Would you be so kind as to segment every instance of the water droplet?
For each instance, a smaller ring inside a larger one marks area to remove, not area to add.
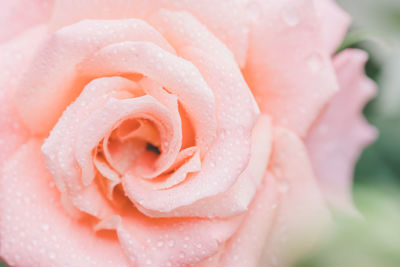
[[[322,70],[321,69],[323,65],[323,60],[321,56],[317,53],[316,53],[312,55],[307,59],[307,64],[310,69],[312,72],[316,72],[320,70]]]
[[[55,259],[56,258],[56,254],[54,252],[50,252],[49,255],[50,259]]]
[[[158,241],[157,243],[157,247],[162,247],[164,243],[163,241]]]
[[[49,229],[49,225],[47,224],[42,224],[41,228],[45,231],[48,231]]]
[[[247,6],[247,7],[249,14],[249,18],[253,21],[255,21],[260,17],[261,13],[261,9],[258,3],[256,2],[250,2]]]
[[[281,193],[286,193],[289,189],[289,185],[287,181],[285,180],[279,180],[278,183],[278,191]]]
[[[282,18],[285,23],[289,26],[294,26],[298,24],[299,23],[299,19],[297,11],[292,7],[285,7],[282,11]]]
[[[175,243],[174,240],[170,240],[168,243],[169,248],[170,247],[173,247]]]
[[[152,264],[152,260],[151,259],[147,259],[146,262],[147,265],[151,265]]]

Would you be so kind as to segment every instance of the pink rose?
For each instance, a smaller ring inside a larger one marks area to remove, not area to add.
[[[309,247],[331,218],[327,202],[336,207],[351,209],[350,185],[354,162],[363,146],[372,141],[376,132],[362,120],[361,109],[374,92],[374,86],[362,73],[366,56],[362,51],[349,50],[333,55],[349,24],[349,17],[330,0],[238,1],[123,0],[113,1],[42,0],[28,1],[1,1],[0,26],[0,145],[1,178],[0,195],[0,255],[8,264],[18,266],[255,266],[286,266],[294,256]]]

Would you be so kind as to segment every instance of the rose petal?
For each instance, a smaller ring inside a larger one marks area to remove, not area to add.
[[[283,128],[277,128],[274,133],[273,152],[269,166],[269,176],[276,180],[276,189],[280,194],[278,214],[274,221],[274,224],[268,237],[259,266],[291,266],[293,260],[297,260],[298,255],[302,256],[307,252],[315,245],[317,240],[321,238],[324,231],[330,222],[330,212],[327,207],[323,197],[317,185],[307,153],[306,149],[301,139],[293,133]]]
[[[155,161],[153,166],[151,166],[151,170],[147,170],[148,166],[145,161],[140,158],[134,159],[137,163],[133,170],[138,175],[142,177],[150,172],[156,175],[168,169],[174,161],[179,151],[181,142],[181,136],[179,124],[172,119],[167,108],[150,96],[144,96],[131,99],[117,100],[111,98],[102,108],[95,111],[83,122],[78,131],[79,135],[76,140],[76,158],[82,169],[82,179],[84,184],[89,185],[94,177],[94,168],[88,168],[92,159],[92,151],[101,140],[108,132],[112,131],[112,127],[122,120],[128,118],[144,118],[153,121],[160,133],[161,138],[163,141],[162,149],[163,153]]]
[[[82,93],[72,105],[66,109],[49,136],[44,143],[42,150],[45,156],[47,166],[53,175],[56,184],[62,193],[66,191],[64,182],[65,176],[71,177],[65,180],[74,180],[74,186],[78,187],[82,184],[76,178],[81,176],[79,168],[76,163],[75,153],[74,148],[76,144],[76,139],[79,135],[78,130],[81,123],[86,120],[93,111],[104,105],[109,97],[114,95],[112,91],[116,94],[120,91],[127,91],[136,89],[136,84],[129,80],[117,77],[110,77],[96,79],[89,83],[85,88]],[[85,167],[90,169],[84,172],[92,173],[94,177],[94,171],[90,172],[91,164]],[[90,174],[89,176],[86,180],[90,180]]]
[[[225,46],[221,43],[197,21],[189,13],[163,11],[154,16],[161,20],[152,20],[153,25],[158,22],[157,27],[165,22],[162,30],[168,40],[177,50],[178,54],[191,61],[197,66],[209,85],[213,90],[216,101],[216,113],[219,125],[219,132],[213,146],[203,160],[202,165],[202,170],[179,186],[160,192],[149,192],[131,184],[135,179],[131,176],[124,185],[127,191],[134,193],[135,197],[142,203],[140,209],[150,216],[160,216],[160,212],[167,216],[179,216],[197,216],[204,216],[204,209],[198,209],[197,205],[191,205],[197,200],[212,196],[225,191],[231,186],[246,166],[250,142],[246,142],[250,137],[250,131],[253,127],[257,111],[246,84],[235,61]],[[171,35],[167,33],[179,26],[180,31]],[[184,214],[183,211],[178,213],[172,210],[186,206]],[[195,30],[197,34],[193,34],[188,29]],[[218,54],[218,60],[212,56]],[[229,155],[224,158],[220,155]],[[122,69],[120,64],[117,69]]]
[[[32,57],[38,46],[45,36],[46,32],[45,28],[42,25],[31,29],[9,42],[0,46],[0,69],[2,70],[0,73],[0,165],[24,142],[25,142],[28,136],[28,132],[19,117],[16,109],[14,97],[15,91],[20,80],[23,74],[22,70],[31,62]]]
[[[96,1],[95,5],[92,1],[67,0],[61,0],[56,3],[51,24],[51,28],[56,29],[87,18],[98,19],[111,19],[132,18],[132,17],[145,19],[159,9],[164,8],[174,10],[185,10],[191,13],[210,29],[217,37],[227,45],[234,54],[241,67],[245,64],[248,45],[249,21],[248,7],[246,1],[227,1],[201,0],[203,1],[192,0],[188,1],[174,0],[165,1],[161,0],[149,0],[145,1],[137,0],[130,0],[114,1],[106,0]]]
[[[135,83],[123,78],[112,77],[96,79],[87,86],[79,97],[64,113],[43,146],[42,150],[46,157],[47,166],[52,173],[61,192],[65,192],[67,188],[73,204],[83,211],[95,216],[103,217],[109,214],[108,206],[97,185],[91,183],[95,175],[92,159],[92,151],[100,141],[112,128],[118,121],[129,116],[140,114],[147,117],[154,113],[160,120],[161,135],[169,141],[169,146],[161,148],[167,152],[164,158],[167,162],[162,164],[166,164],[166,169],[171,164],[179,150],[180,144],[180,133],[176,123],[172,122],[167,109],[159,105],[154,98],[147,96],[124,100],[112,100],[112,96],[124,90],[134,92]]]
[[[190,219],[154,219],[144,216],[138,212],[134,212],[130,211],[129,213],[111,216],[98,224],[97,229],[115,229],[123,249],[130,259],[132,263],[141,266],[145,266],[149,265],[154,266],[190,266],[208,258],[218,252],[224,243],[236,230],[242,220],[241,216],[223,220],[211,220],[198,218]]]
[[[31,28],[43,23],[47,22],[50,18],[51,12],[53,5],[53,0],[16,0],[10,1],[4,0],[0,2],[0,25],[4,25],[0,29],[0,42],[6,41],[27,30],[31,30]]]
[[[219,267],[240,267],[244,266],[248,267],[265,266],[263,265],[258,265],[262,252],[270,230],[275,220],[279,198],[276,181],[273,177],[265,177],[265,180],[260,189],[258,190],[255,198],[251,204],[243,222],[238,230],[234,235],[226,244],[223,250],[217,265]]]
[[[78,63],[99,49],[109,44],[125,41],[148,41],[153,42],[168,51],[173,53],[173,49],[157,31],[145,22],[137,19],[127,19],[116,21],[100,21],[86,20],[61,29],[49,37],[44,43],[35,58],[32,65],[30,65],[18,90],[18,106],[20,114],[23,120],[33,133],[45,135],[54,125],[64,109],[77,97],[84,87],[91,79],[79,77],[80,72],[77,68]]]
[[[213,93],[203,79],[199,72],[191,63],[165,51],[152,43],[144,42],[125,42],[108,46],[102,49],[88,60],[81,64],[82,74],[104,76],[115,75],[121,73],[139,73],[148,77],[166,88],[179,99],[193,123],[196,134],[196,145],[200,148],[201,154],[207,152],[209,147],[215,138],[216,130],[215,106]]]
[[[367,123],[364,118],[362,112],[365,103],[374,96],[376,89],[375,84],[364,75],[364,65],[367,59],[366,53],[359,50],[345,50],[334,58],[334,64],[337,74],[341,90],[337,93],[332,101],[322,115],[314,124],[306,140],[308,149],[319,184],[332,204],[339,208],[343,208],[347,210],[352,210],[351,189],[354,165],[363,148],[372,142],[377,136],[376,130]]]
[[[338,89],[330,58],[331,54],[326,47],[325,41],[321,32],[320,24],[313,6],[312,1],[304,0],[259,1],[254,2],[258,7],[260,15],[258,20],[254,21],[250,36],[248,60],[244,72],[245,77],[259,105],[262,112],[272,116],[273,123],[285,126],[302,136],[306,134],[307,130],[327,102]]]
[[[240,71],[236,69],[233,60],[229,62],[221,61],[216,62],[212,59],[207,58],[198,50],[188,52],[198,61],[198,65],[202,64],[202,70],[207,71],[208,82],[212,82],[219,105],[216,113],[219,118],[220,133],[202,164],[202,170],[197,174],[195,179],[189,179],[178,188],[174,188],[170,190],[154,192],[141,192],[131,184],[135,179],[132,173],[124,177],[123,182],[126,191],[130,194],[131,198],[143,202],[147,209],[168,212],[177,207],[190,204],[196,200],[222,192],[232,184],[245,167],[248,156],[248,146],[244,146],[236,140],[246,140],[252,126],[256,112],[250,97],[247,86],[241,78]],[[193,65],[162,50],[150,43],[132,42],[127,42],[105,47],[82,66],[82,70],[89,70],[100,75],[112,75],[122,72],[141,73],[155,80],[170,90],[174,89],[189,115],[193,117],[194,128],[199,136],[196,139],[200,148],[209,143],[210,139],[204,136],[213,136],[215,111],[210,103],[208,88]],[[224,63],[228,65],[225,71],[214,69]],[[223,178],[218,184],[212,183],[216,176]],[[220,156],[228,153],[234,156],[227,159]],[[207,187],[199,185],[199,183],[213,186]],[[186,77],[184,78],[173,78],[177,75]],[[229,91],[228,95],[224,94],[224,90]],[[218,78],[214,75],[219,71]],[[154,65],[160,67],[155,69]],[[212,164],[219,167],[214,168]],[[125,59],[119,56],[124,55]],[[178,82],[183,80],[183,84]],[[162,57],[157,56],[160,53]]]
[[[258,120],[253,130],[252,138],[251,155],[250,159],[246,168],[242,173],[237,180],[228,190],[217,195],[201,199],[189,206],[180,207],[167,215],[172,216],[178,216],[181,214],[188,216],[217,217],[222,218],[233,216],[244,212],[248,210],[249,205],[253,199],[264,175],[269,160],[271,149],[271,126],[269,118],[263,114]],[[139,209],[145,213],[149,213],[155,217],[162,217],[166,214],[148,211],[139,206]]]
[[[167,189],[177,185],[186,179],[189,173],[197,172],[201,170],[201,162],[200,155],[196,147],[191,147],[184,150],[180,151],[174,163],[171,167],[162,174],[149,182],[143,181],[139,181],[145,184],[145,186],[149,187],[153,190]]]
[[[125,257],[117,240],[112,237],[108,238],[97,235],[93,232],[88,221],[79,221],[70,217],[65,211],[60,201],[60,195],[54,185],[52,176],[46,168],[40,151],[41,141],[32,140],[20,148],[18,152],[5,163],[0,182],[0,212],[1,216],[0,225],[0,256],[13,266],[49,266],[53,265],[62,266],[129,266],[129,261]]]
[[[316,6],[317,14],[322,24],[322,33],[326,44],[331,54],[334,54],[338,48],[344,38],[348,28],[351,22],[350,16],[336,4],[334,0],[314,0],[314,5]]]

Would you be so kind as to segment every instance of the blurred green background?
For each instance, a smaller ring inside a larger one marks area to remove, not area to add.
[[[353,190],[355,204],[363,216],[362,220],[336,215],[336,226],[318,248],[309,255],[297,263],[294,267],[400,267],[400,261],[400,0],[338,0],[339,4],[353,16],[353,25],[341,48],[355,47],[365,50],[371,55],[366,67],[367,75],[373,79],[379,86],[378,96],[365,107],[365,114],[370,123],[378,128],[380,135],[377,141],[365,150],[356,166]],[[6,266],[0,263],[0,267]]]

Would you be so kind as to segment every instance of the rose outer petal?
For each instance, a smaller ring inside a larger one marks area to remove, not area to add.
[[[308,0],[296,0],[264,1],[260,0],[255,2],[260,17],[254,21],[250,36],[248,59],[244,72],[245,77],[259,105],[262,112],[271,116],[274,125],[281,125],[295,132],[304,137],[312,123],[325,105],[338,89],[336,78],[331,62],[331,53],[327,48],[313,2]]]
[[[108,217],[95,228],[100,232],[94,233],[90,221],[77,220],[65,212],[63,206],[60,202],[60,195],[54,185],[52,177],[45,166],[40,150],[41,140],[32,140],[21,147],[11,159],[6,162],[4,170],[1,174],[0,203],[1,218],[0,223],[0,255],[11,264],[21,266],[46,266],[52,263],[64,266],[129,266],[134,263],[144,266],[150,262],[156,266],[170,262],[172,266],[185,266],[194,264],[215,254],[223,243],[235,232],[242,219],[241,216],[223,220],[195,219],[157,219],[149,218],[132,209],[131,203],[123,210],[115,211],[120,215]],[[101,229],[116,229],[119,241],[112,235],[102,238]]]
[[[204,261],[195,267],[231,267],[282,266],[289,266],[296,254],[306,251],[312,247],[330,221],[330,213],[318,188],[306,150],[302,141],[297,135],[281,127],[274,130],[272,153],[268,171],[259,190],[258,190],[255,198],[251,204],[239,229],[211,261]]]
[[[23,70],[25,66],[30,64],[33,56],[39,45],[46,35],[46,30],[44,26],[37,26],[27,31],[11,41],[0,46],[0,106],[0,165],[22,144],[27,140],[29,133],[25,126],[19,118],[16,106],[15,93],[17,86],[24,74]]]
[[[3,25],[0,28],[0,43],[7,41],[16,36],[39,25],[47,22],[50,18],[53,6],[53,0],[15,0],[11,1],[3,0],[0,3],[0,25]]]
[[[228,239],[237,229],[243,217],[239,216],[226,219],[185,218],[177,219],[172,218],[160,219],[149,218],[137,211],[130,209],[129,212],[119,212],[118,215],[111,216],[105,219],[98,224],[97,229],[109,229],[116,230],[121,246],[132,262],[140,266],[190,266],[208,258],[216,254]]]
[[[13,266],[49,266],[53,265],[60,266],[129,266],[129,261],[124,255],[118,242],[115,238],[103,238],[95,233],[91,228],[89,222],[84,220],[80,221],[74,219],[65,211],[63,206],[60,202],[60,195],[54,185],[53,178],[45,166],[41,151],[40,152],[41,140],[31,140],[20,148],[5,164],[1,175],[0,184],[0,256]]]
[[[239,229],[226,244],[221,254],[216,267],[240,267],[244,266],[248,267],[265,266],[263,265],[257,265],[259,260],[269,233],[277,215],[277,207],[279,199],[279,195],[277,188],[276,180],[272,177],[265,177],[260,189],[258,190],[255,198],[252,202],[246,215]]]
[[[164,9],[186,11],[191,13],[223,42],[228,46],[235,56],[236,61],[242,66],[245,64],[247,55],[249,27],[250,18],[248,11],[247,1],[239,1],[191,0],[187,1],[177,0],[123,0],[115,1],[111,0],[91,1],[69,0],[60,0],[56,2],[50,28],[55,29],[89,18],[94,19],[108,19],[139,18],[145,20],[160,9]]]
[[[335,53],[344,38],[348,28],[351,22],[350,16],[336,4],[334,0],[314,0],[314,4],[316,8],[317,15],[322,23],[322,31],[323,37],[328,48],[331,54]]]
[[[127,19],[116,21],[103,21],[85,20],[61,29],[48,37],[36,55],[32,63],[27,70],[17,92],[17,102],[20,115],[23,121],[34,134],[46,136],[55,124],[65,109],[81,92],[84,87],[91,79],[80,76],[81,72],[77,67],[80,62],[101,48],[110,44],[125,41],[148,41],[158,45],[167,51],[174,53],[173,49],[157,31],[144,21],[136,19]]]
[[[331,214],[315,178],[310,160],[304,143],[296,134],[283,128],[277,128],[274,133],[273,152],[268,171],[268,175],[276,180],[277,187],[276,188],[280,195],[277,213],[263,252],[259,266],[291,266],[295,260],[309,252],[318,242],[331,222]]]
[[[375,95],[376,87],[374,83],[364,75],[364,65],[367,59],[367,54],[359,50],[346,50],[334,57],[334,64],[341,89],[334,97],[332,101],[313,126],[306,140],[307,145],[316,175],[319,183],[326,196],[336,208],[341,208],[348,211],[352,210],[351,188],[354,166],[363,148],[372,142],[377,137],[377,131],[366,122],[362,113],[365,103]]]

